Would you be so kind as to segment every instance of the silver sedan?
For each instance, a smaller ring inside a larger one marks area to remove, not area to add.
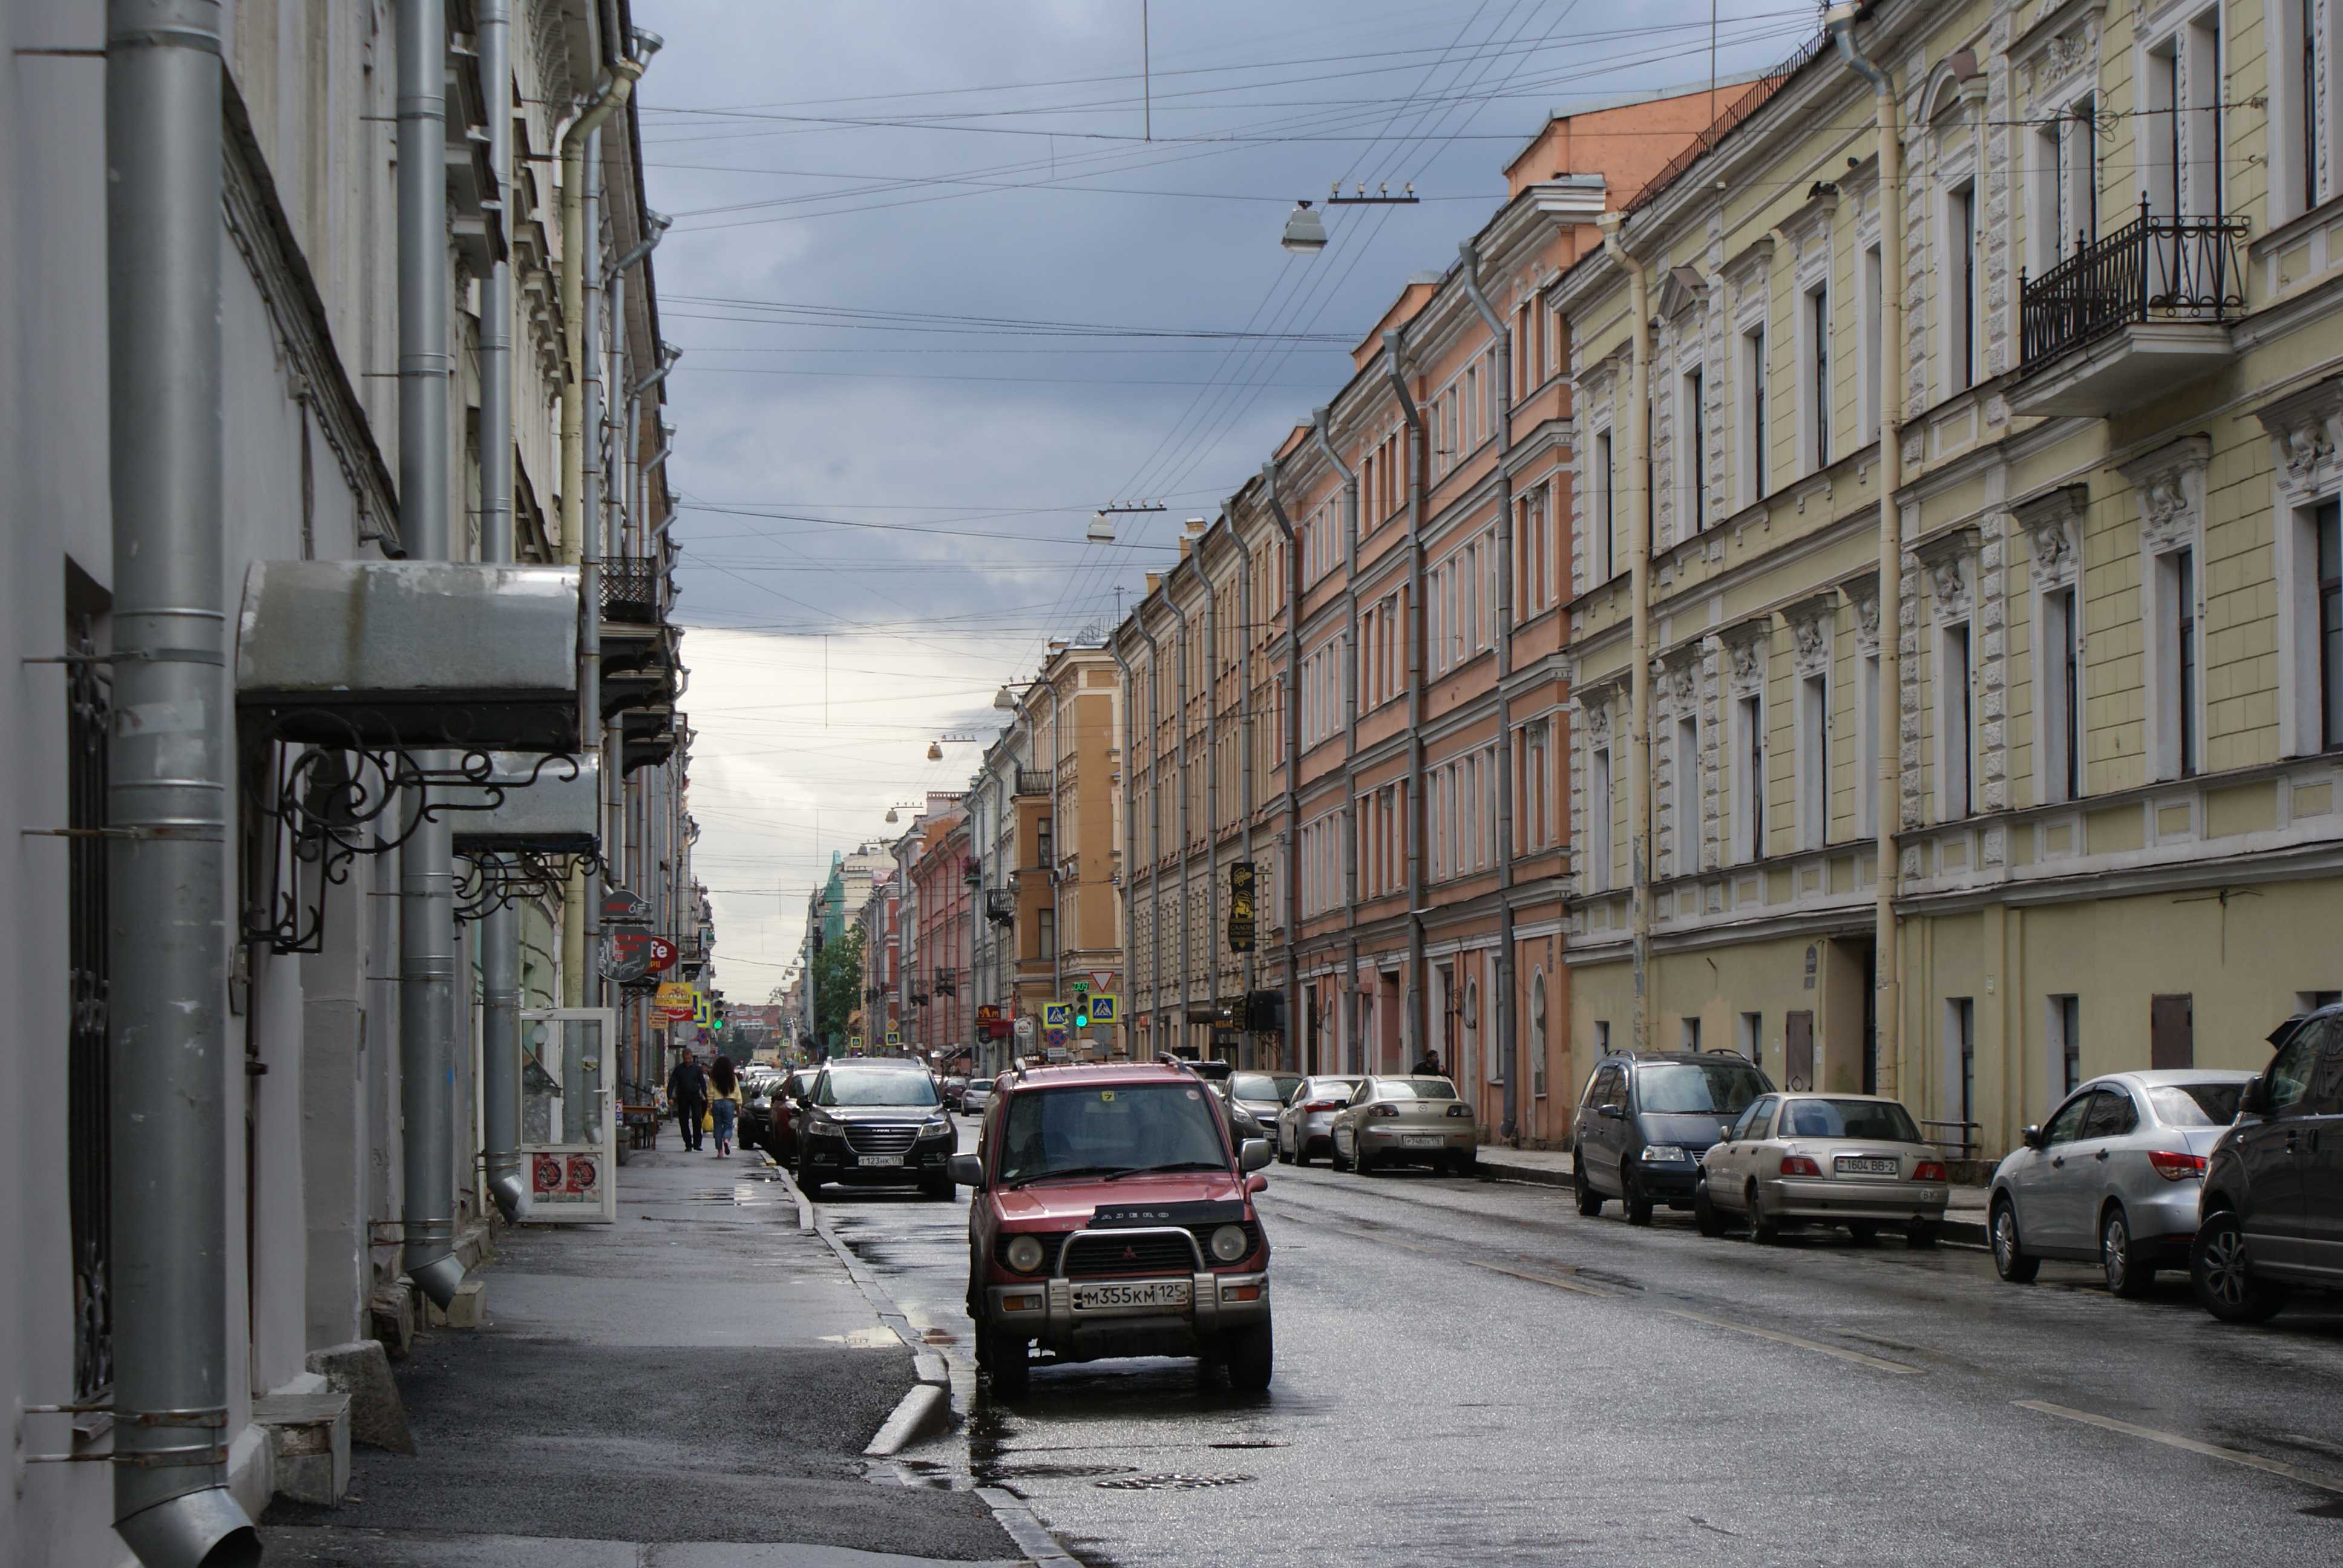
[[[1277,1117],[1275,1141],[1277,1157],[1282,1161],[1304,1166],[1320,1152],[1332,1152],[1333,1114],[1345,1108],[1364,1080],[1355,1076],[1319,1076],[1307,1079],[1288,1098]]]
[[[2253,1075],[2236,1070],[2163,1070],[2111,1073],[2088,1081],[2071,1093],[2044,1126],[2026,1128],[2022,1146],[2003,1159],[1993,1178],[1987,1222],[1996,1270],[2006,1282],[2030,1282],[2046,1258],[2099,1262],[2110,1291],[2127,1296],[2146,1292],[2157,1268],[2187,1268],[2207,1157],[2237,1114],[2242,1087]]]
[[[1899,1227],[1914,1247],[1935,1246],[1949,1196],[1948,1172],[1938,1151],[1925,1141],[1902,1104],[1885,1096],[1795,1094],[1765,1094],[1752,1103],[1719,1142],[1705,1152],[1693,1194],[1695,1221],[1704,1235],[1719,1235],[1734,1216],[1746,1221],[1753,1240],[1770,1243],[1789,1224],[1820,1222],[1845,1225],[1858,1242],[1869,1243],[1884,1226]]]
[[[1413,1075],[1367,1078],[1344,1109],[1332,1116],[1330,1162],[1338,1170],[1352,1170],[1362,1175],[1390,1163],[1423,1164],[1463,1176],[1475,1173],[1480,1131],[1472,1106],[1459,1097],[1453,1082],[1443,1076]]]

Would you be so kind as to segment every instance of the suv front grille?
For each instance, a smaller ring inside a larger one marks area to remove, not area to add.
[[[920,1126],[915,1123],[881,1122],[878,1123],[848,1123],[847,1139],[850,1147],[858,1154],[899,1155],[908,1152],[917,1140]]]
[[[1081,1238],[1071,1246],[1065,1260],[1065,1273],[1072,1278],[1156,1273],[1186,1273],[1194,1271],[1194,1253],[1184,1237],[1164,1234],[1136,1234],[1124,1236],[1104,1231]]]

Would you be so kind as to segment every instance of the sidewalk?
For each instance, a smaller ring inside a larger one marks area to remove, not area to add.
[[[1569,1151],[1546,1150],[1514,1150],[1489,1143],[1479,1150],[1478,1162],[1483,1173],[1491,1179],[1568,1188],[1574,1183],[1574,1158]],[[1954,1186],[1940,1237],[1948,1243],[1983,1247],[1990,1241],[1986,1222],[1988,1191],[1984,1187]]]
[[[795,1196],[751,1154],[728,1160],[666,1151],[636,1154],[620,1172],[619,1219],[611,1227],[515,1228],[501,1237],[501,1258],[483,1268],[488,1322],[478,1331],[432,1331],[396,1372],[420,1456],[357,1450],[350,1495],[338,1510],[279,1502],[262,1519],[270,1561],[350,1568],[885,1568],[919,1563],[1015,1563],[1024,1559],[983,1500],[971,1493],[902,1486],[890,1466],[870,1466],[863,1452],[918,1382],[913,1357],[817,1232],[800,1230]]]

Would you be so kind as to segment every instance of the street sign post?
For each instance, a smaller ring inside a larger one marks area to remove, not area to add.
[[[1016,1038],[1021,1041],[1031,1041],[1035,1036],[1035,1022],[1031,1017],[1021,1017],[1014,1021],[1013,1030]]]
[[[1091,1025],[1112,1024],[1119,1022],[1119,997],[1110,993],[1096,993],[1090,997],[1089,1015]]]
[[[1069,1020],[1070,1006],[1062,1001],[1044,1002],[1042,1012],[1042,1022],[1045,1029],[1062,1031]]]
[[[890,1049],[900,1048],[901,1042],[901,1037],[899,1030],[890,1028],[886,1031],[885,1043]]]

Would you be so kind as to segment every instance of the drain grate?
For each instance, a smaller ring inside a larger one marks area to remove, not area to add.
[[[1209,1442],[1206,1447],[1218,1450],[1278,1449],[1288,1445],[1282,1441],[1266,1438],[1240,1438]]]
[[[1236,1473],[1174,1473],[1129,1475],[1100,1480],[1093,1484],[1101,1488],[1121,1490],[1200,1490],[1243,1484],[1256,1479],[1253,1475]]]

